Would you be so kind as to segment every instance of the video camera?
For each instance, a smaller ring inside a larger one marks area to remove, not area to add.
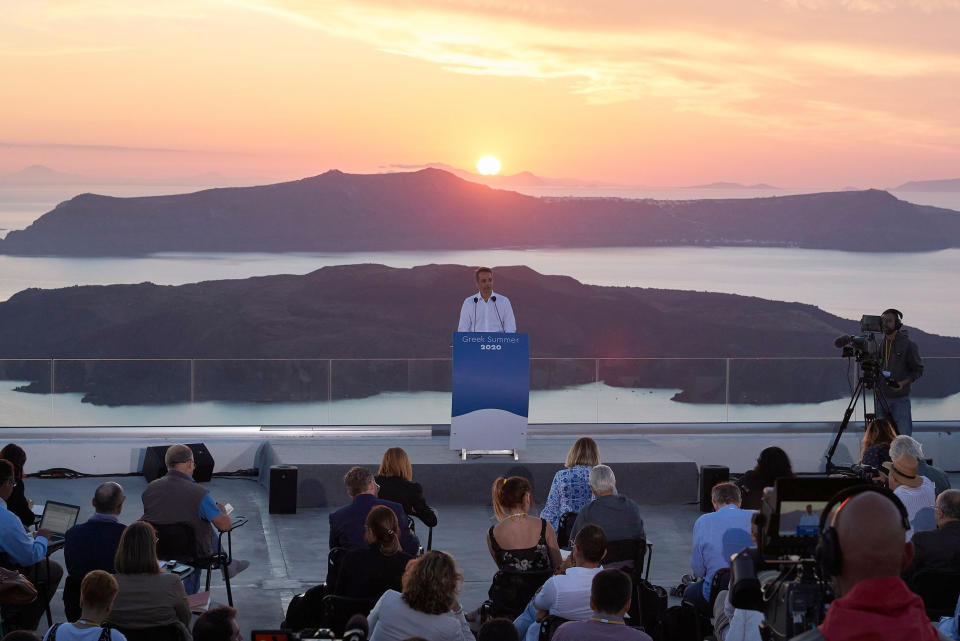
[[[813,555],[819,538],[820,514],[831,498],[844,489],[865,483],[859,476],[834,478],[829,477],[786,478],[778,479],[773,490],[764,493],[760,508],[752,519],[752,533],[758,547],[746,548],[731,558],[730,601],[735,608],[759,611],[765,614],[761,633],[765,639],[788,639],[812,628],[823,620],[826,605],[834,596]]]
[[[846,358],[855,357],[859,363],[868,359],[876,358],[879,354],[879,348],[874,334],[882,331],[882,322],[880,316],[862,315],[860,323],[861,335],[843,335],[834,340],[835,347],[843,349],[842,356]]]

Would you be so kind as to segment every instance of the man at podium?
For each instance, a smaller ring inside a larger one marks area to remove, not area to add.
[[[491,269],[487,267],[480,267],[475,270],[475,279],[480,291],[468,297],[464,301],[461,309],[458,332],[497,332],[516,333],[516,324],[511,304],[508,298],[493,291],[493,274]]]

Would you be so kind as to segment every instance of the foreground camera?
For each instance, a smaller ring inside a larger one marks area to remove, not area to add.
[[[778,478],[774,490],[765,492],[759,511],[753,516],[752,533],[758,547],[747,548],[731,558],[730,603],[736,608],[764,612],[764,622],[760,629],[764,639],[788,639],[814,627],[823,621],[827,605],[834,597],[827,577],[815,558],[821,513],[831,498],[844,489],[865,482],[856,477],[840,478]]]

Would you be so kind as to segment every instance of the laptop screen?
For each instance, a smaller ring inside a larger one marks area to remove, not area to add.
[[[41,527],[49,530],[53,533],[62,535],[71,527],[76,523],[79,511],[79,506],[71,505],[47,500],[40,526]]]

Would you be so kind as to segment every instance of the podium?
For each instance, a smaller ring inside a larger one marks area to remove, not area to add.
[[[517,451],[525,449],[528,420],[530,375],[529,362],[529,337],[525,333],[455,332],[453,338],[452,404],[450,450],[460,450],[462,460],[470,453],[483,454],[511,454],[517,459]]]

